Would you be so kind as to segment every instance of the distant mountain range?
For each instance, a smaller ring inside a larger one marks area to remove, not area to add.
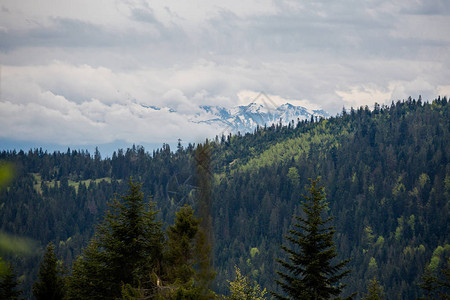
[[[310,120],[311,117],[318,118],[326,118],[330,116],[326,111],[310,109],[302,106],[296,106],[289,103],[286,103],[277,107],[271,103],[266,103],[262,104],[253,102],[247,105],[226,108],[221,106],[200,106],[200,111],[188,119],[194,123],[205,123],[229,133],[235,133],[240,132],[242,133],[254,131],[258,126],[262,127],[281,123],[285,125],[294,120],[295,124],[298,120]],[[149,106],[145,107],[160,111],[161,107]],[[169,108],[162,108],[172,113],[176,113],[176,110]]]
[[[318,118],[322,117],[326,118],[330,115],[323,110],[313,110],[301,106],[297,106],[287,103],[277,107],[254,103],[243,106],[239,106],[228,109],[220,106],[200,106],[203,112],[195,115],[190,121],[200,123],[206,123],[216,127],[223,128],[232,133],[242,132],[251,132],[259,126],[269,126],[275,123],[281,123],[285,125],[292,121],[296,122],[299,120],[311,119],[311,117]]]

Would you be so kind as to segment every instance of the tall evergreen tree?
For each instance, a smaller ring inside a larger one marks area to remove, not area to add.
[[[370,279],[367,289],[367,293],[364,294],[362,298],[364,300],[380,300],[384,299],[383,287],[378,284],[380,283],[376,280],[375,276],[371,281]]]
[[[440,271],[442,276],[439,276],[438,272],[429,265],[426,266],[424,272],[421,277],[421,282],[418,283],[418,286],[423,289],[424,296],[419,298],[419,299],[423,300],[434,299],[438,296],[443,299],[450,299],[450,258],[447,258],[445,267]]]
[[[197,236],[199,228],[199,220],[194,215],[194,210],[189,206],[186,205],[177,212],[174,225],[170,226],[167,231],[168,238],[167,245],[168,245],[167,258],[169,266],[168,275],[168,279],[173,282],[177,281],[182,284],[188,283],[195,274],[194,266],[195,254],[195,237]]]
[[[207,140],[204,144],[199,144],[195,152],[196,168],[196,182],[198,189],[198,195],[197,202],[200,221],[199,226],[199,231],[196,237],[196,250],[198,265],[198,269],[197,273],[198,283],[202,288],[202,298],[207,299],[212,298],[211,292],[210,294],[212,282],[216,275],[213,269],[213,260],[211,256],[211,249],[213,245],[213,235],[211,211],[212,206],[211,199],[211,179],[213,170],[211,164],[211,146]]]
[[[211,157],[211,146],[207,140],[203,146],[203,144],[199,144],[195,152],[196,168],[195,176],[196,180],[195,181],[197,186],[198,192],[197,202],[198,206],[198,212],[200,219],[200,226],[204,232],[205,236],[207,240],[210,245],[213,243],[212,238],[211,201],[211,178],[212,174]]]
[[[450,257],[447,257],[446,262],[446,266],[445,268],[441,270],[442,276],[443,274],[443,279],[439,281],[439,285],[443,290],[444,291],[440,292],[440,296],[445,299],[450,299]]]
[[[34,297],[38,300],[52,300],[63,299],[65,295],[65,284],[64,279],[62,276],[63,271],[61,265],[58,265],[58,263],[54,250],[55,249],[53,243],[49,243],[46,249],[43,260],[41,263],[38,273],[38,281],[35,282],[32,289]]]
[[[0,299],[5,300],[18,300],[20,296],[22,293],[22,291],[18,289],[19,282],[17,281],[15,272],[11,265],[11,264],[8,263],[4,265],[6,266],[6,267],[1,275],[0,280]]]
[[[110,205],[110,210],[106,213],[106,217],[97,228],[95,235],[88,246],[74,263],[72,275],[69,279],[69,299],[113,299],[121,296],[122,290],[122,285],[140,286],[144,282],[149,282],[149,274],[154,273],[159,273],[162,256],[163,234],[161,230],[161,224],[155,220],[157,213],[152,202],[145,202],[140,184],[135,184],[130,178],[128,195],[121,196],[121,201],[114,199]]]
[[[325,200],[324,186],[319,186],[320,177],[315,180],[311,180],[311,187],[309,188],[310,196],[304,196],[305,201],[302,201],[302,210],[305,216],[294,216],[296,222],[293,229],[289,230],[290,234],[284,237],[296,248],[290,248],[286,246],[282,246],[282,250],[286,252],[289,257],[289,261],[277,259],[278,263],[286,270],[284,272],[276,271],[281,278],[274,281],[280,286],[287,296],[272,292],[277,299],[327,299],[340,294],[345,286],[340,284],[340,280],[351,271],[343,269],[349,260],[345,260],[334,264],[333,261],[337,255],[336,248],[333,241],[333,237],[335,232],[334,227],[327,225],[333,217],[322,218],[328,204]]]
[[[167,271],[167,278],[169,282],[175,289],[174,298],[179,299],[210,299],[214,294],[203,283],[201,264],[201,260],[205,254],[208,258],[208,253],[203,253],[203,250],[199,244],[199,238],[201,234],[199,227],[200,220],[194,216],[194,210],[189,206],[186,205],[177,212],[174,225],[170,226],[167,231],[168,239],[167,263],[169,267]]]
[[[427,265],[424,272],[421,277],[422,281],[418,284],[420,288],[422,288],[424,295],[425,296],[418,298],[422,300],[434,299],[435,297],[436,291],[438,287],[438,279],[434,271]]]

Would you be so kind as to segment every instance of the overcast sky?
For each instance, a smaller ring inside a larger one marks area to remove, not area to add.
[[[423,100],[431,100],[438,96],[450,96],[450,0],[427,0],[257,1],[216,1],[60,0],[0,0],[0,140],[67,145],[99,145],[120,140],[132,144],[173,142],[180,138],[186,141],[197,142],[216,134],[210,127],[189,122],[187,118],[198,111],[198,106],[206,104],[229,106],[247,103],[261,91],[280,103],[305,104],[322,108],[334,115],[346,107],[389,103],[393,100],[422,96]],[[146,106],[171,107],[178,113],[166,110],[154,111]]]

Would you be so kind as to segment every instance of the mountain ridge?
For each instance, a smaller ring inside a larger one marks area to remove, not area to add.
[[[297,106],[287,102],[278,106],[272,102],[265,101],[262,104],[255,101],[245,105],[239,105],[228,108],[218,105],[199,105],[200,111],[189,117],[189,122],[200,124],[207,124],[217,128],[227,130],[234,134],[238,132],[244,133],[253,131],[258,127],[270,126],[276,124],[288,125],[291,121],[298,122],[296,121],[308,120],[312,117],[316,119],[327,118],[330,116],[325,110],[308,108],[303,106]],[[143,106],[143,107],[155,110],[166,110],[171,113],[177,113],[176,109],[169,107]]]
[[[207,115],[198,113],[191,121],[197,123],[206,123],[218,127],[224,127],[233,133],[242,132],[250,132],[254,130],[259,126],[261,127],[279,123],[286,125],[293,121],[298,121],[310,119],[311,117],[318,118],[326,118],[330,115],[323,110],[315,110],[300,106],[293,105],[288,102],[277,107],[270,105],[259,104],[255,102],[252,102],[247,105],[236,106],[229,109],[219,106],[204,105],[200,107]]]

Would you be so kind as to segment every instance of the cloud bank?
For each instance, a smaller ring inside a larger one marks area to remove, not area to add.
[[[297,103],[325,109],[334,115],[344,107],[389,103],[409,96],[427,99],[450,94],[450,3],[446,1],[334,1],[196,1],[192,2],[178,1],[109,0],[95,1],[20,1],[4,0],[0,5],[0,127],[0,138],[68,145],[111,143],[119,139],[131,143],[153,143],[172,142],[178,139],[195,142],[217,134],[213,128],[189,122],[189,117],[198,112],[198,105],[232,106],[241,104],[263,91],[280,103],[288,99]],[[157,111],[151,107],[163,107]]]

